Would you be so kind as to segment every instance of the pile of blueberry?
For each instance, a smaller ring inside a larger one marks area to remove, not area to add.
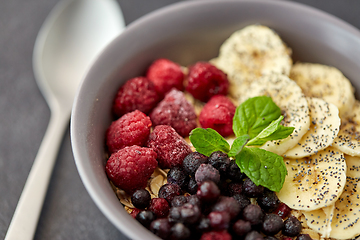
[[[233,161],[223,152],[215,152],[207,157],[195,151],[185,157],[182,167],[173,167],[168,174],[168,183],[162,186],[159,191],[159,198],[151,198],[149,192],[143,189],[135,191],[131,199],[135,208],[131,215],[137,219],[140,223],[162,239],[179,240],[185,239],[218,240],[245,239],[245,240],[266,239],[287,239],[307,240],[312,238],[306,234],[300,234],[302,227],[301,222],[295,217],[290,215],[290,208],[279,201],[275,193],[261,186],[257,186],[241,172],[237,164]]]

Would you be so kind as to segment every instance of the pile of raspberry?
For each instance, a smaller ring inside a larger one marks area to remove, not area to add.
[[[177,240],[189,239],[212,240],[220,240],[243,239],[247,240],[260,239],[274,240],[281,239],[308,240],[312,238],[307,234],[300,234],[302,229],[301,223],[296,217],[292,216],[290,208],[278,199],[275,192],[261,186],[257,186],[241,172],[237,164],[222,152],[214,152],[208,157],[196,152],[192,152],[185,157],[182,165],[171,168],[168,174],[168,183],[162,186],[159,191],[158,198],[150,199],[150,193],[143,189],[138,190],[130,197],[135,208],[131,214],[135,218],[145,227],[162,239]]]

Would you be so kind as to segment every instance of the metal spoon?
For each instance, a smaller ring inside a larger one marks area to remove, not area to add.
[[[38,84],[51,110],[51,115],[49,124],[27,180],[5,238],[7,240],[16,240],[33,239],[52,172],[64,132],[68,125],[72,105],[77,87],[91,64],[102,49],[124,29],[124,22],[121,10],[115,0],[63,0],[58,3],[46,19],[40,30],[35,43],[33,55],[33,69]]]

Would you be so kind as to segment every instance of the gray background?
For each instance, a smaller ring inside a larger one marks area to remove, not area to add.
[[[0,158],[0,239],[4,238],[19,197],[44,134],[50,117],[50,111],[36,84],[32,70],[32,52],[36,36],[45,18],[59,0],[0,0]],[[86,191],[77,173],[72,154],[68,129],[63,140],[40,218],[38,227],[34,239],[128,239],[111,224],[96,207]],[[360,29],[360,1],[352,0],[297,0],[297,1],[326,11],[348,22]],[[164,6],[179,1],[173,0],[117,0],[120,4],[127,24],[152,11]]]

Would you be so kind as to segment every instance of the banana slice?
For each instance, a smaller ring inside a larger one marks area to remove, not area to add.
[[[300,140],[295,147],[287,151],[284,155],[284,157],[291,158],[300,158],[309,156],[318,152],[319,151],[324,149],[331,145],[338,134],[340,127],[340,120],[338,108],[334,104],[328,103],[321,99],[315,98],[307,98],[309,106],[311,123],[310,121],[310,127],[306,134]]]
[[[341,194],[343,190],[346,180],[346,164],[344,155],[334,148],[330,147],[307,158],[297,159],[287,159],[285,162],[287,168],[288,174],[285,179],[283,187],[278,194],[279,200],[283,202],[293,209],[309,211],[319,209],[334,204]]]
[[[351,111],[355,102],[354,89],[351,84],[349,80],[337,69],[333,67],[328,66],[319,64],[305,63],[296,63],[291,69],[290,78],[297,82],[299,86],[303,89],[305,95],[311,97],[315,97],[320,98],[337,106],[339,110],[341,116],[347,116]]]
[[[332,205],[319,209],[311,211],[302,211],[305,217],[308,226],[316,232],[320,234],[321,234],[322,237],[327,238],[330,236],[331,228],[331,224],[335,208],[335,204],[332,204]]]
[[[333,146],[337,148],[346,154],[353,156],[360,156],[360,102],[356,101],[352,110],[352,114],[349,116],[343,119],[337,138],[334,141]]]
[[[335,204],[334,216],[332,220],[332,229],[330,235],[331,238],[342,239],[349,239],[354,237],[360,234],[360,180],[359,175],[360,161],[360,157],[352,157],[346,156],[347,168],[347,173],[346,184],[343,192],[340,197]]]
[[[300,140],[307,131],[308,131],[310,124],[309,110],[308,103],[299,86],[285,75],[272,74],[261,77],[255,81],[246,89],[241,89],[241,95],[238,99],[240,103],[251,97],[266,95],[271,97],[273,100],[280,108],[283,112],[284,118],[284,126],[295,127],[294,132],[287,138],[280,140],[266,142],[261,148],[262,148],[280,155],[284,154],[289,149],[293,148]]]
[[[265,26],[259,25],[250,25],[232,34],[222,45],[220,49],[218,58],[210,61],[227,74],[230,82],[230,94],[237,97],[238,91],[237,93],[238,86],[245,87],[250,84],[252,80],[257,78],[265,74],[274,73],[289,75],[292,64],[291,51],[283,42],[277,33]]]

